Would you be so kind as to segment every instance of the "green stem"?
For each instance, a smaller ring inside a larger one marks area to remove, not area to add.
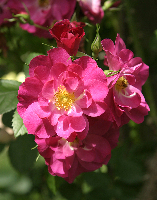
[[[86,52],[87,51],[86,53],[89,55],[91,55],[91,51],[92,53],[91,49],[91,45],[94,39],[95,32],[95,28],[96,27],[92,26],[89,28],[90,32],[89,34],[88,32],[88,40]]]
[[[32,24],[36,27],[47,31],[49,31],[49,28],[44,27],[37,24]]]
[[[140,40],[138,38],[138,32],[137,30],[135,21],[133,15],[131,13],[132,8],[130,4],[131,4],[131,1],[129,0],[124,0],[127,15],[129,30],[130,28],[130,32],[133,38],[135,51],[135,54],[141,57],[142,57],[143,60],[145,60],[144,58],[144,54],[142,49],[142,45],[140,44]],[[156,111],[157,111],[153,94],[151,83],[150,79],[148,79],[146,83],[143,87],[145,95],[146,95],[146,99],[148,100],[148,103],[150,107],[151,111],[149,114],[149,115],[152,119],[156,126],[157,126],[157,117]]]

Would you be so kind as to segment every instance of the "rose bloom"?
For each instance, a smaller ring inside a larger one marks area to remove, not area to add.
[[[65,18],[70,19],[74,12],[75,7],[76,3],[76,0],[59,0],[61,1],[55,0],[36,0],[32,1],[26,0],[21,1],[17,0],[9,0],[8,6],[9,4],[10,9],[12,9],[14,14],[26,12],[28,11],[24,8],[26,7],[28,10],[30,17],[31,20],[36,24],[42,26],[46,28],[50,28],[56,20],[61,20]],[[25,30],[38,36],[51,38],[49,37],[51,37],[48,31],[49,30],[44,30],[28,23],[24,24],[20,24],[21,28]]]
[[[17,111],[23,119],[23,121],[29,133],[37,136],[40,138],[48,138],[56,134],[65,139],[69,138],[73,132],[79,133],[77,137],[81,140],[86,137],[88,130],[88,123],[87,116],[96,117],[105,112],[106,106],[104,99],[108,93],[107,80],[103,70],[98,67],[96,61],[86,55],[72,62],[68,53],[61,47],[49,50],[47,56],[41,55],[32,59],[29,66],[29,71],[30,77],[26,78],[25,82],[19,87],[18,96],[19,102],[17,106]]]
[[[107,164],[111,156],[111,149],[115,148],[117,145],[119,134],[119,130],[114,128],[111,123],[97,118],[88,118],[89,124],[89,131],[87,136],[82,140],[77,137],[80,134],[74,131],[68,141],[58,136],[54,136],[49,138],[43,138],[35,137],[35,141],[38,145],[38,150],[40,154],[44,157],[46,165],[48,165],[48,169],[50,174],[54,176],[59,176],[63,178],[71,184],[77,176],[82,173],[95,170],[99,168],[104,164]]]
[[[143,122],[144,116],[148,114],[149,108],[141,91],[143,85],[146,81],[148,77],[149,73],[149,67],[143,62],[141,58],[137,57],[133,58],[134,55],[133,52],[126,48],[124,41],[120,37],[118,33],[115,43],[115,46],[111,39],[104,39],[101,43],[104,50],[106,54],[104,64],[108,66],[111,71],[108,75],[108,84],[109,90],[108,97],[104,100],[109,106],[111,113],[112,117],[116,122],[118,126],[120,126],[132,119],[134,122],[139,123]]]
[[[60,21],[55,23],[53,27],[53,28],[50,29],[50,34],[55,38],[57,42],[57,46],[60,47],[64,48],[71,56],[76,55],[79,47],[80,42],[82,38],[85,34],[83,27],[86,25],[83,23],[75,22],[71,22],[67,19]]]
[[[104,15],[104,12],[101,6],[101,0],[79,0],[79,4],[84,14],[85,15],[86,15],[91,22],[95,24],[98,23],[100,23]]]

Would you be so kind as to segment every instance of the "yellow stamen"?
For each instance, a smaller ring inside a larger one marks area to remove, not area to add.
[[[115,89],[119,91],[124,89],[128,86],[128,82],[123,76],[121,77],[117,80],[115,87],[117,88]]]
[[[70,148],[73,150],[79,146],[79,138],[76,136],[75,140],[73,142],[69,142]]]
[[[38,3],[40,7],[45,7],[49,5],[50,4],[49,0],[38,0]]]
[[[55,104],[58,110],[64,109],[66,111],[70,110],[72,106],[75,101],[75,98],[74,93],[71,93],[67,92],[66,88],[63,86],[59,86],[57,91],[54,96],[55,96]]]

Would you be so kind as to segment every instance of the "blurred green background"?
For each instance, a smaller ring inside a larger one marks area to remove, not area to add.
[[[150,73],[149,78],[143,88],[143,93],[151,110],[143,123],[138,125],[131,121],[120,129],[119,145],[112,151],[112,156],[107,166],[103,166],[94,172],[85,173],[80,175],[72,184],[68,184],[65,180],[59,177],[54,177],[49,174],[43,158],[40,156],[36,162],[33,161],[38,157],[37,149],[32,149],[35,145],[33,136],[28,135],[20,136],[15,140],[12,136],[12,124],[11,120],[14,112],[12,111],[3,115],[2,120],[5,127],[1,126],[0,143],[0,200],[147,200],[157,200],[156,184],[157,182],[157,112],[156,104],[157,100],[157,86],[156,82],[157,78],[157,0],[123,0],[118,8],[113,8],[105,11],[105,15],[100,25],[100,33],[101,39],[109,38],[114,41],[118,32],[126,44],[127,48],[133,51],[136,57],[142,57],[143,61],[150,67]],[[45,44],[56,46],[54,39],[44,39],[34,36],[14,25],[10,27],[0,27],[0,39],[1,43],[0,58],[0,78],[5,76],[9,77],[16,76],[19,72],[24,71],[27,76],[28,71],[28,67],[25,63],[29,64],[29,61],[38,54],[45,54],[51,48]],[[95,25],[91,27],[85,27],[86,37],[84,49],[91,56],[90,46],[95,37],[96,31]],[[99,66],[104,69],[103,60],[98,60]],[[6,134],[9,129],[10,134]]]

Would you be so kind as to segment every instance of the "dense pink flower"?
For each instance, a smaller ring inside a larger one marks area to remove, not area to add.
[[[122,125],[128,121],[128,117],[137,123],[141,123],[144,119],[144,116],[148,114],[149,108],[141,91],[143,85],[146,81],[148,77],[149,73],[149,67],[143,62],[141,58],[137,57],[133,58],[134,55],[133,52],[126,48],[124,41],[120,37],[118,33],[115,43],[115,46],[111,39],[105,39],[101,42],[104,50],[106,54],[104,63],[109,67],[109,70],[112,70],[108,78],[108,85],[110,90],[108,96],[104,101],[109,105],[111,112],[112,117],[116,122],[118,126]],[[127,120],[122,120],[119,118],[125,118],[125,115],[127,115]],[[110,100],[113,99],[113,101]]]
[[[16,13],[26,12],[25,6],[27,8],[30,15],[30,18],[35,24],[46,27],[47,28],[51,27],[55,20],[68,19],[70,19],[74,12],[75,7],[76,3],[76,0],[59,0],[61,1],[55,0],[36,0],[32,1],[24,0],[23,1],[17,0],[10,0],[9,3],[9,7]],[[33,25],[31,25],[28,23],[24,24],[19,25],[25,30],[26,30],[31,33],[35,34],[39,36],[48,37],[50,38],[51,37],[48,31],[41,29]]]
[[[61,137],[66,139],[70,137],[73,132],[77,132],[79,133],[77,137],[81,140],[86,137],[88,130],[88,123],[87,116],[96,117],[105,112],[106,106],[104,99],[108,93],[107,80],[103,70],[98,67],[96,62],[92,58],[85,56],[75,60],[73,63],[69,55],[63,48],[55,48],[48,51],[48,56],[41,55],[32,59],[29,66],[29,71],[30,77],[26,78],[25,82],[19,87],[18,96],[19,104],[18,102],[17,108],[18,112],[23,119],[23,121],[27,129],[29,134],[37,135],[40,138],[48,138],[56,134]]]
[[[53,28],[50,29],[51,36],[55,38],[57,42],[57,46],[60,47],[64,48],[71,56],[76,55],[79,47],[80,42],[82,38],[85,34],[84,29],[83,31],[83,26],[85,26],[85,24],[83,23],[72,22],[72,23],[68,20],[66,19],[55,23],[53,27]]]
[[[0,25],[7,23],[8,23],[8,21],[4,19],[8,19],[12,17],[12,15],[8,6],[8,0],[1,0],[0,3]]]
[[[48,138],[41,138],[35,137],[35,141],[38,145],[38,150],[41,155],[45,158],[45,161],[48,166],[49,173],[55,176],[55,175],[59,176],[63,178],[71,184],[77,176],[82,173],[95,170],[99,168],[104,164],[107,164],[111,156],[111,149],[116,147],[117,145],[119,134],[119,130],[113,128],[112,124],[96,118],[91,119],[88,118],[90,126],[89,125],[89,130],[88,134],[85,139],[81,140],[76,137],[71,141],[68,141],[60,137],[55,136]],[[77,134],[75,131],[73,134]]]
[[[98,23],[100,23],[104,15],[104,12],[101,6],[101,0],[79,0],[79,4],[81,8],[84,13],[89,19],[89,20],[95,24]]]

